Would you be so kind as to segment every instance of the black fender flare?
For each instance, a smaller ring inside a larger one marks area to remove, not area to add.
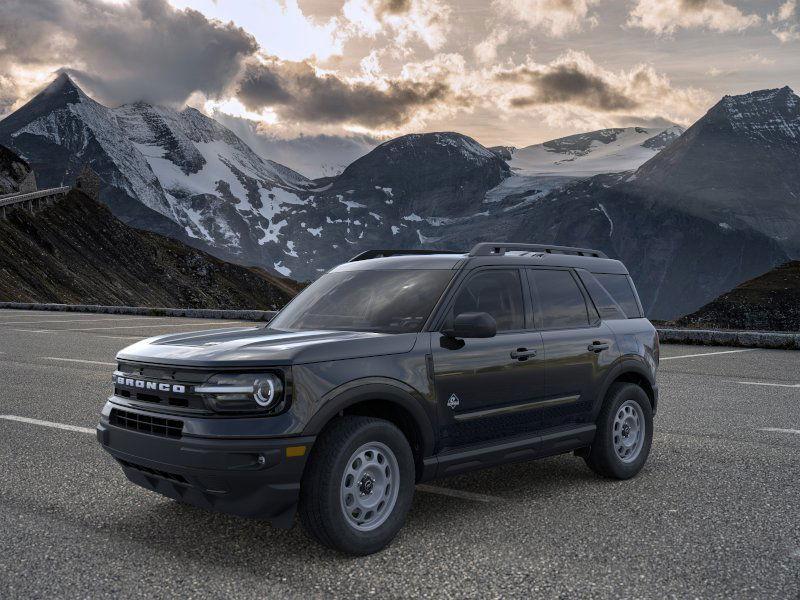
[[[369,401],[383,401],[392,403],[407,411],[414,420],[421,438],[424,457],[432,456],[434,448],[434,428],[430,417],[423,407],[425,401],[422,395],[412,387],[393,379],[372,377],[353,381],[333,389],[322,397],[320,401],[321,408],[310,420],[301,435],[318,435],[327,424],[341,411],[360,402]]]
[[[629,373],[633,373],[645,379],[653,389],[657,386],[652,372],[643,358],[636,355],[627,355],[619,358],[616,362],[609,370],[601,386],[592,411],[592,419],[595,420],[599,413],[608,391],[610,387],[619,377]]]

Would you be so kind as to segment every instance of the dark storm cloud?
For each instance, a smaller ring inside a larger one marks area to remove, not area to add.
[[[495,77],[500,81],[528,84],[532,93],[513,97],[510,102],[513,107],[521,108],[530,106],[569,103],[603,111],[629,110],[637,107],[639,102],[631,97],[598,74],[590,72],[578,63],[565,62],[541,67],[522,67],[498,73]]]
[[[259,110],[265,107],[272,107],[283,119],[299,121],[325,123],[354,123],[369,127],[397,126],[408,122],[417,110],[433,106],[451,97],[451,91],[446,84],[435,82],[427,83],[403,80],[389,81],[385,88],[367,82],[350,82],[331,74],[318,74],[312,66],[305,62],[282,61],[273,58],[264,63],[253,63],[249,65],[239,85],[238,97],[249,110]]]
[[[164,0],[136,0],[120,5],[109,4],[100,0],[1,0],[0,5],[0,78],[11,65],[27,67],[46,65],[65,65],[106,102],[115,103],[142,100],[159,103],[182,103],[196,90],[213,97],[223,93],[239,73],[243,60],[258,50],[253,37],[240,28],[208,19],[197,11],[175,9]]]

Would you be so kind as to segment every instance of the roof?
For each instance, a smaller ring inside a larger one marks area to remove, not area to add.
[[[556,246],[509,244],[493,244],[477,244],[470,252],[462,252],[427,250],[376,250],[366,252],[354,257],[351,261],[338,266],[333,271],[416,269],[454,269],[458,268],[495,265],[540,266],[582,268],[594,273],[605,273],[628,274],[626,267],[620,261],[607,258],[605,254],[596,250]],[[504,249],[500,252],[490,251],[498,248]],[[523,249],[528,247],[536,249],[532,250]]]

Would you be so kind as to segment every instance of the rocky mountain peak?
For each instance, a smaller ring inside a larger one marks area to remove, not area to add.
[[[762,141],[769,138],[787,140],[800,144],[800,99],[789,86],[785,86],[781,88],[760,90],[741,95],[726,96],[716,105],[698,123],[706,122],[717,126],[728,127],[737,132],[746,134],[750,137]]]

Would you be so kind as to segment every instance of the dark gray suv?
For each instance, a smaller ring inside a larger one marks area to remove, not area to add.
[[[541,245],[492,243],[476,245],[469,253],[422,251],[369,251],[328,272],[302,292],[266,325],[167,335],[141,341],[119,352],[113,392],[102,412],[97,437],[131,481],[173,499],[242,516],[270,519],[276,525],[290,527],[297,512],[310,535],[325,545],[353,554],[373,553],[387,545],[402,526],[411,504],[415,483],[499,464],[573,452],[601,476],[626,480],[639,472],[649,454],[658,399],[656,373],[659,357],[658,335],[644,313],[625,265],[595,250]]]

